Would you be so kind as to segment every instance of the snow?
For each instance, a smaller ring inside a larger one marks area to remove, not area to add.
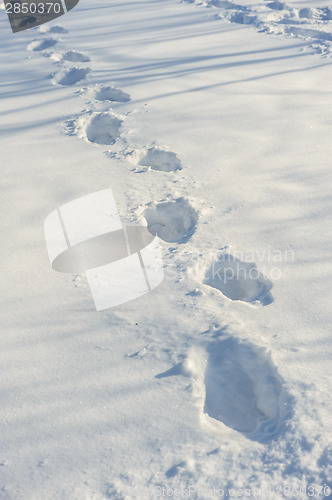
[[[235,3],[218,1],[134,0],[127,2],[81,0],[78,6],[62,18],[34,30],[12,34],[5,13],[1,13],[1,211],[1,406],[0,499],[139,499],[169,497],[207,499],[245,494],[254,498],[289,499],[289,487],[298,499],[331,497],[332,452],[330,428],[331,400],[331,223],[331,51],[332,35],[331,6],[320,0],[279,2],[244,0]],[[97,313],[86,275],[53,271],[48,259],[43,222],[55,210],[79,198],[111,188],[123,223],[142,223],[160,236],[166,278],[157,288],[139,298]]]
[[[192,207],[185,198],[180,198],[173,201],[150,204],[149,204],[147,209],[145,210],[144,215],[149,231],[153,234],[157,234],[160,239],[166,242],[178,242],[182,243],[188,240],[190,236],[194,233],[198,219],[198,214]]]

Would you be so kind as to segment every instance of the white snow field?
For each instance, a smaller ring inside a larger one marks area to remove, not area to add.
[[[177,0],[81,0],[75,9],[50,24],[13,35],[4,9],[0,10],[1,284],[0,390],[1,394],[0,498],[7,500],[106,500],[173,498],[205,499],[243,497],[270,499],[332,498],[331,391],[331,285],[332,41],[332,5],[328,0],[274,1],[255,0],[190,2]],[[145,223],[152,234],[158,234],[162,245],[165,279],[158,287],[138,299],[97,313],[85,275],[54,272],[48,258],[43,228],[45,217],[65,203],[111,187],[124,223]]]

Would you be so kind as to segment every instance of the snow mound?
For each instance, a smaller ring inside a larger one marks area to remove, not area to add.
[[[222,254],[206,271],[203,283],[219,290],[226,296],[232,300],[239,300],[248,302],[259,301],[265,306],[274,301],[270,292],[273,285],[263,274],[259,272],[255,264],[250,262],[243,262],[236,258],[230,254]]]
[[[90,71],[90,69],[88,68],[80,68],[74,67],[69,69],[65,69],[56,74],[54,78],[54,83],[65,86],[69,86],[74,85],[84,79]]]
[[[28,49],[26,50],[38,52],[36,51],[42,51],[50,48],[56,45],[57,41],[58,40],[53,39],[49,38],[51,39],[35,40],[28,44],[27,48]]]
[[[212,343],[208,349],[208,358],[205,373],[205,384],[206,392],[204,410],[211,418],[221,421],[227,426],[237,431],[245,433],[253,432],[261,422],[270,420],[269,425],[265,422],[264,429],[271,433],[276,429],[280,416],[279,400],[282,386],[282,381],[270,357],[263,349],[259,349],[250,343],[241,343],[231,337]]]
[[[154,235],[158,235],[158,237],[167,242],[175,242],[182,243],[186,241],[191,237],[195,230],[198,219],[198,214],[185,198],[180,198],[171,202],[163,202],[155,204],[146,209],[144,216],[147,222],[148,230]]]

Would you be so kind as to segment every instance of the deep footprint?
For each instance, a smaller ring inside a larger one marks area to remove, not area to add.
[[[85,122],[82,127],[85,134],[86,139],[90,142],[103,145],[113,145],[120,134],[120,130],[122,122],[117,116],[108,112],[104,113],[97,113],[88,118],[88,120],[83,119]]]
[[[273,302],[273,298],[270,292],[273,285],[264,275],[260,273],[254,263],[240,261],[230,254],[223,254],[206,271],[203,283],[217,289],[227,297],[233,300],[249,302],[260,301],[263,305],[267,305]]]
[[[33,41],[28,45],[27,50],[38,52],[36,51],[42,51],[50,48],[56,45],[57,41],[58,40],[50,39],[46,39],[42,40],[37,40]]]
[[[98,101],[122,102],[126,102],[130,101],[130,95],[116,88],[108,86],[105,86],[98,89],[94,92],[94,99]]]
[[[147,222],[148,230],[154,235],[158,235],[158,237],[167,242],[175,242],[182,243],[186,241],[191,237],[195,230],[198,219],[198,214],[185,198],[180,198],[171,202],[163,202],[153,205],[145,210],[144,216]]]
[[[241,12],[237,12],[229,17],[229,21],[233,23],[247,25],[253,24],[257,22],[257,16],[252,15]]]
[[[42,33],[60,34],[64,34],[68,33],[68,30],[59,25],[55,25],[51,27],[43,25],[37,30]]]
[[[239,5],[227,0],[214,0],[212,4],[216,7],[226,9],[231,9],[229,10],[236,9],[245,9],[246,11],[246,7]],[[191,0],[187,0],[189,1]]]
[[[58,53],[56,52],[51,55],[51,59],[54,61],[59,62],[69,61],[70,62],[89,62],[90,58],[87,56],[79,52],[73,51],[69,51],[62,53]]]
[[[239,432],[250,433],[254,431],[258,425],[264,423],[265,432],[274,433],[280,419],[280,405],[279,401],[283,382],[269,355],[264,349],[260,349],[248,343],[241,343],[234,339],[229,338],[211,344],[208,350],[208,359],[205,374],[205,383],[206,391],[204,412],[214,419],[221,421],[227,426]]]
[[[79,68],[73,67],[75,68],[66,69],[62,71],[55,75],[54,79],[54,83],[65,86],[71,86],[83,80],[87,75],[90,71],[90,69],[88,68]]]
[[[170,172],[182,169],[181,162],[177,157],[175,153],[170,151],[166,151],[156,147],[152,147],[147,149],[138,161],[136,165],[149,167],[153,170],[157,171]]]
[[[272,1],[274,2],[267,3],[266,6],[271,9],[274,10],[285,10],[287,9],[287,5],[283,2],[277,1]]]

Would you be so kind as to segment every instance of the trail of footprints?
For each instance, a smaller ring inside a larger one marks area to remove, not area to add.
[[[215,341],[206,347],[207,362],[202,381],[205,388],[205,400],[201,410],[212,418],[239,432],[250,433],[266,422],[268,431],[272,432],[276,427],[279,416],[279,396],[281,391],[282,381],[269,357],[253,345],[240,344],[232,338]],[[253,263],[241,262],[230,254],[225,254],[223,258],[211,263],[205,270],[201,285],[216,290],[230,301],[259,302],[264,305],[270,304],[273,300],[271,293],[272,283],[261,274]],[[109,146],[115,144],[121,135],[122,120],[111,108],[112,103],[128,103],[131,97],[125,92],[112,86],[99,85],[83,89],[78,93],[92,102],[103,102],[109,108],[99,113],[91,109],[67,124],[68,133],[77,135],[92,144]],[[200,215],[185,197],[175,199],[148,203],[144,208],[143,214],[149,231],[167,243],[185,244],[194,236]],[[44,26],[37,30],[47,38],[34,40],[26,47],[30,51],[41,53],[60,67],[53,76],[53,83],[62,86],[73,86],[84,81],[91,70],[88,66],[79,67],[74,63],[88,63],[91,58],[75,50],[59,51],[53,50],[60,40],[47,36],[67,34],[67,29],[57,25],[50,28]],[[182,163],[175,153],[155,146],[149,146],[133,150],[129,148],[123,153],[123,157],[145,171],[163,172],[171,175],[183,169]],[[234,7],[231,2],[213,2],[228,9]],[[240,266],[249,272],[241,276],[234,271]],[[249,273],[253,268],[257,273]]]
[[[289,6],[285,1],[272,1],[268,0],[263,3],[259,2],[250,6],[244,5],[228,0],[184,0],[191,3],[194,2],[199,5],[216,8],[218,12],[216,16],[232,23],[250,25],[254,26],[258,31],[277,35],[281,34],[311,41],[311,46],[319,53],[326,56],[332,54],[332,7],[330,6],[313,8],[309,7],[297,8]]]

